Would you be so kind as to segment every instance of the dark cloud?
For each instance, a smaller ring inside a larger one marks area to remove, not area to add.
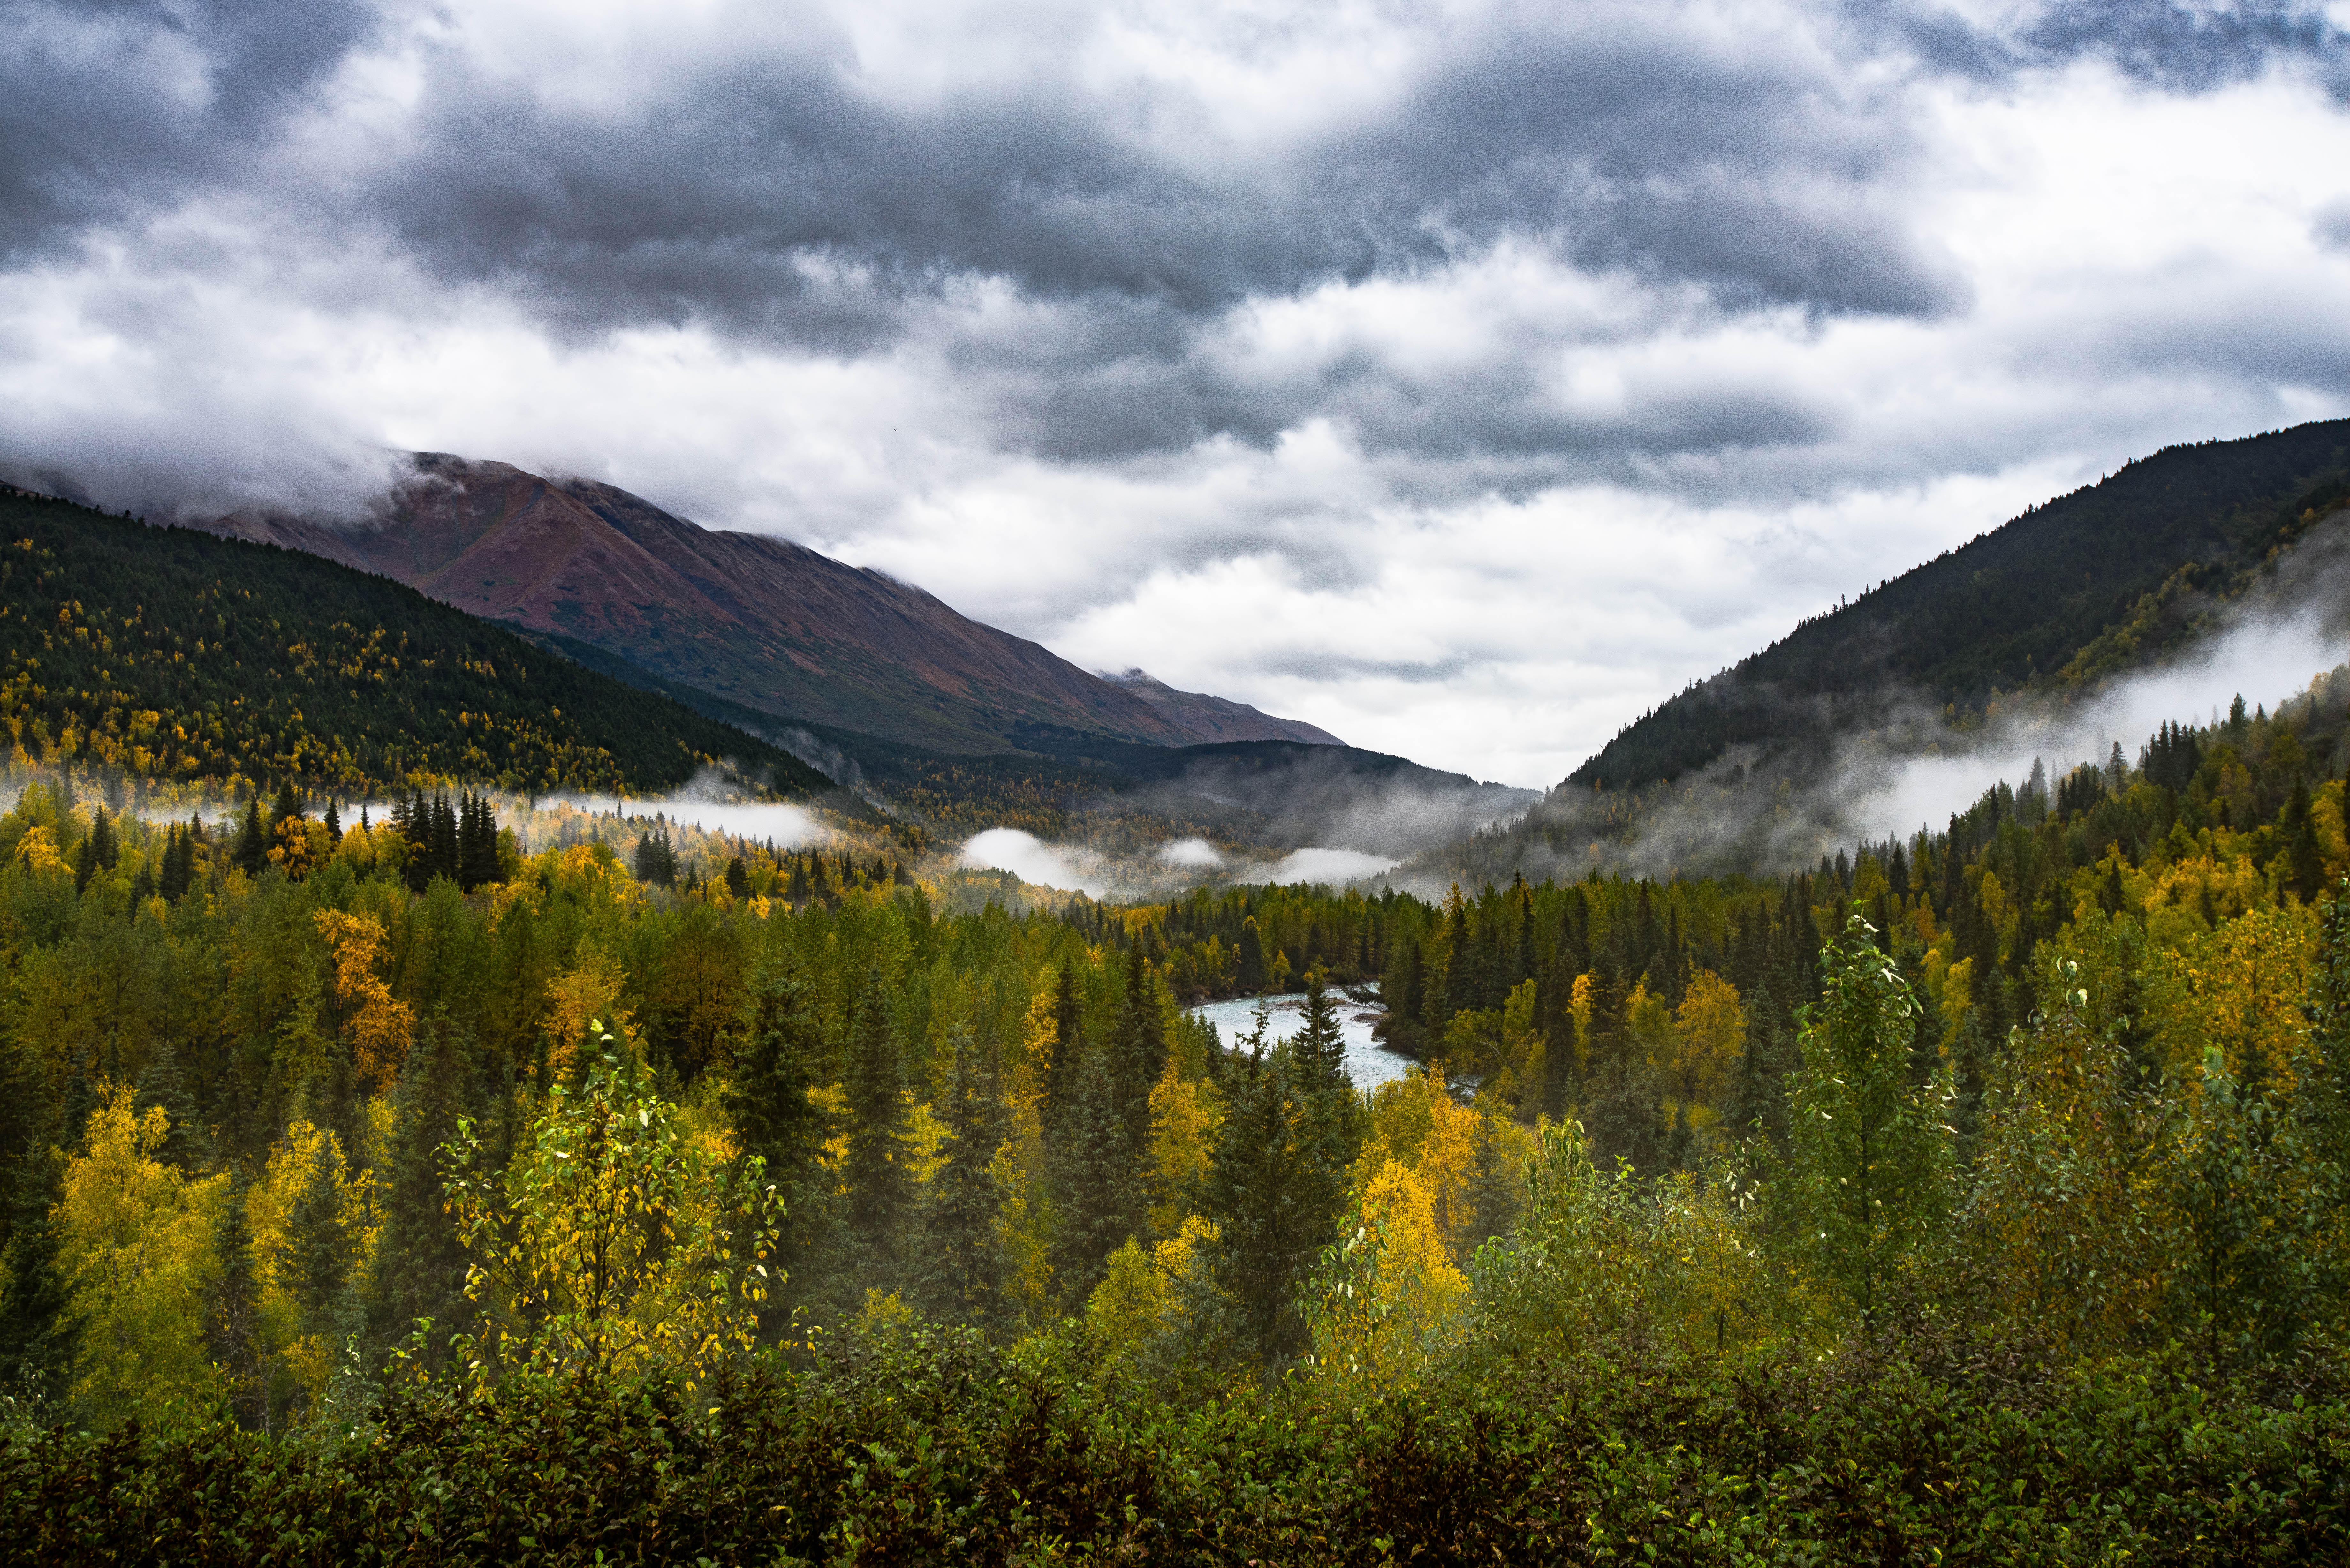
[[[2163,0],[2066,0],[2050,8],[2022,37],[2028,57],[2060,60],[2101,56],[2130,78],[2167,90],[2199,92],[2257,77],[2282,58],[2318,63],[2336,87],[2350,80],[2345,73],[2350,38],[2316,7],[2259,0],[2220,5],[2184,5]]]
[[[13,262],[48,253],[92,225],[115,223],[171,206],[210,183],[241,180],[260,143],[354,49],[376,32],[377,16],[362,0],[201,0],[166,5],[152,0],[94,0],[68,5],[21,0],[0,14],[0,257]]]
[[[2093,56],[2163,91],[2199,92],[2290,59],[2338,62],[2344,39],[2317,11],[2271,2],[2217,6],[2065,0],[1996,34],[1948,12],[1902,5],[1778,15],[1727,38],[1669,11],[1461,25],[1378,111],[1315,137],[1173,145],[1139,132],[1131,92],[1166,96],[1166,119],[1197,110],[1175,87],[976,83],[913,106],[872,93],[844,36],[821,22],[730,54],[613,66],[609,84],[484,57],[359,0],[128,0],[81,5],[21,0],[0,18],[0,254],[23,263],[100,229],[135,236],[142,222],[210,191],[243,201],[288,245],[362,249],[380,240],[441,286],[490,288],[575,340],[632,327],[700,325],[722,339],[847,357],[890,346],[947,317],[945,358],[984,390],[983,423],[1001,445],[1072,464],[1180,450],[1219,438],[1267,448],[1312,418],[1341,420],[1372,453],[1478,461],[1506,493],[1578,472],[1631,473],[1679,457],[1817,441],[1823,419],[1796,390],[1731,387],[1631,389],[1607,412],[1561,406],[1544,370],[1616,325],[1560,319],[1501,358],[1448,373],[1418,371],[1347,347],[1234,358],[1217,338],[1242,312],[1340,283],[1439,278],[1513,247],[1586,275],[1624,280],[1690,318],[1945,318],[1970,307],[1969,279],[1915,215],[1930,161],[1908,89],[1918,72],[1991,78]],[[336,71],[373,41],[404,51],[422,73],[414,101],[369,107],[370,140],[325,176],[296,156],[301,112],[335,123]],[[1031,332],[997,337],[964,306],[977,288],[1001,290],[1037,317]]]

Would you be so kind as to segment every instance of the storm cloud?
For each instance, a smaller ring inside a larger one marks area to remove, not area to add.
[[[2278,4],[1372,5],[586,5],[7,2],[0,6],[0,471],[116,506],[189,510],[260,501],[328,513],[362,508],[402,446],[456,451],[609,479],[713,525],[771,529],[896,574],[1091,667],[1132,664],[1481,776],[1548,784],[1625,718],[1856,587],[2155,446],[2343,411],[2350,397],[2346,37],[2333,10]]]

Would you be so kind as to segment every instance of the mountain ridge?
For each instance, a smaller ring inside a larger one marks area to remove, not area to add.
[[[1732,666],[1690,686],[1621,730],[1564,781],[1581,787],[1647,787],[1701,769],[1741,745],[1790,751],[1850,728],[1865,710],[1898,686],[1935,708],[1979,706],[1996,693],[2057,678],[2111,631],[2143,618],[2147,635],[2132,644],[2141,658],[2191,631],[2194,590],[2262,563],[2303,528],[2302,507],[2350,475],[2350,420],[2336,419],[2242,438],[2171,446],[2017,516],[1814,618]]]
[[[603,481],[542,476],[504,462],[422,452],[369,523],[340,528],[283,514],[241,513],[195,523],[213,532],[307,551],[395,578],[469,613],[600,647],[655,673],[780,718],[818,722],[951,753],[1020,749],[1019,732],[1035,725],[1092,732],[1118,740],[1173,746],[1232,738],[1212,722],[1232,716],[1197,706],[1178,711],[1082,670],[1037,644],[963,616],[925,589],[777,537],[705,528]],[[1211,728],[1189,728],[1185,713],[1201,713]]]

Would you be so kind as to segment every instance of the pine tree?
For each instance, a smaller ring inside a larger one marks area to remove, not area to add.
[[[258,877],[267,865],[268,835],[263,821],[259,802],[256,798],[249,801],[232,853],[234,864],[249,877]]]
[[[463,1292],[467,1256],[447,1209],[443,1181],[447,1147],[460,1137],[460,1124],[476,1096],[476,1072],[468,1041],[443,1015],[423,1026],[392,1096],[391,1134],[382,1172],[383,1226],[366,1307],[373,1339],[380,1347],[396,1345],[430,1320],[423,1348],[427,1367],[445,1366],[450,1334],[470,1328],[473,1313]],[[494,1137],[492,1126],[476,1130]]]
[[[2324,861],[2313,818],[2311,793],[2305,779],[2296,779],[2291,794],[2279,817],[2282,841],[2282,887],[2305,903],[2314,902],[2324,884]]]
[[[158,1158],[192,1176],[208,1170],[216,1158],[213,1143],[180,1069],[174,1051],[168,1043],[158,1045],[137,1079],[135,1107],[140,1113],[159,1105],[170,1119],[166,1142],[154,1152]]]
[[[304,814],[302,798],[291,780],[280,782],[266,824],[273,836],[276,826],[287,821],[301,819]]]
[[[1491,1117],[1480,1116],[1476,1129],[1466,1192],[1476,1240],[1507,1237],[1513,1229],[1523,1206],[1521,1184],[1503,1147],[1497,1125]]]
[[[1260,1043],[1246,1055],[1228,1064],[1223,1077],[1229,1109],[1201,1189],[1201,1210],[1219,1229],[1210,1272],[1234,1313],[1237,1335],[1243,1347],[1269,1368],[1299,1353],[1305,1340],[1295,1301],[1305,1272],[1336,1233],[1346,1199],[1346,1169],[1332,1141],[1320,1135],[1312,1098],[1298,1092],[1296,1061],[1284,1045],[1266,1051]]]
[[[1139,943],[1128,949],[1124,977],[1124,993],[1118,1029],[1112,1080],[1119,1112],[1138,1149],[1147,1144],[1149,1128],[1149,1094],[1164,1071],[1168,1054],[1164,1015],[1160,1009],[1155,978],[1151,973]]]
[[[729,859],[724,875],[724,880],[729,895],[737,901],[747,899],[751,889],[750,877],[743,858],[738,855]]]
[[[906,1113],[898,1046],[879,970],[872,971],[853,1018],[845,1075],[848,1145],[843,1169],[851,1233],[870,1262],[886,1271],[894,1258],[911,1186],[905,1163],[904,1129]]]
[[[1054,1006],[1055,1038],[1046,1073],[1044,1118],[1047,1130],[1058,1130],[1073,1101],[1086,1051],[1082,1001],[1077,991],[1073,964],[1064,963],[1056,975]]]
[[[769,960],[753,979],[743,1020],[745,1036],[729,1076],[724,1102],[743,1155],[763,1159],[764,1179],[785,1201],[783,1264],[788,1273],[801,1270],[824,1233],[831,1203],[830,1182],[822,1164],[826,1144],[834,1132],[832,1116],[810,1094],[820,1083],[826,1044],[810,991],[790,960]]]
[[[957,1031],[942,1102],[947,1136],[941,1150],[944,1162],[930,1181],[924,1206],[918,1293],[926,1309],[941,1321],[985,1326],[1003,1316],[1004,1262],[995,1230],[1005,1195],[993,1163],[1008,1133],[1008,1118],[992,1074],[983,1075],[968,1033]]]
[[[1145,1198],[1135,1144],[1119,1108],[1110,1071],[1100,1052],[1089,1052],[1079,1067],[1074,1098],[1050,1151],[1052,1182],[1059,1221],[1053,1242],[1055,1272],[1069,1306],[1080,1304],[1101,1280],[1107,1257],[1140,1229],[1145,1220]]]
[[[223,1269],[210,1290],[205,1316],[207,1351],[223,1372],[229,1410],[238,1424],[248,1430],[268,1431],[274,1425],[268,1359],[264,1345],[261,1293],[254,1268],[253,1241],[246,1208],[247,1189],[240,1185],[232,1189],[224,1209],[217,1248]]]
[[[1261,933],[1253,916],[1243,919],[1238,941],[1235,966],[1235,982],[1239,991],[1244,995],[1256,995],[1264,993],[1267,981],[1267,971]]]

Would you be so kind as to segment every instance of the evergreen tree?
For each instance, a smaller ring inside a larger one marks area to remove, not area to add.
[[[851,1233],[871,1263],[886,1271],[894,1259],[911,1185],[905,1164],[904,1128],[906,1111],[899,1052],[880,972],[875,968],[854,1012],[845,1076],[848,1145],[843,1171]]]
[[[1521,1184],[1503,1146],[1498,1126],[1492,1117],[1480,1116],[1475,1132],[1466,1194],[1476,1240],[1507,1237],[1514,1227],[1523,1206]]]
[[[2324,884],[2324,859],[2313,820],[2312,799],[2306,779],[2296,778],[2290,796],[2280,815],[2282,861],[2281,881],[2283,889],[2308,903],[2314,902]]]
[[[135,1108],[142,1114],[151,1107],[161,1106],[170,1122],[166,1142],[155,1152],[158,1158],[191,1175],[201,1174],[211,1168],[215,1157],[213,1142],[180,1069],[176,1054],[170,1044],[158,1044],[135,1085]]]
[[[267,864],[266,854],[269,843],[259,804],[256,798],[249,801],[232,853],[233,862],[249,877],[258,877]]]
[[[274,839],[276,828],[286,821],[301,819],[304,814],[302,798],[291,780],[280,782],[266,824]]]
[[[1000,1318],[1003,1311],[1003,1256],[995,1231],[1005,1194],[992,1163],[1008,1134],[1009,1120],[992,1074],[982,1075],[969,1034],[957,1031],[942,1105],[946,1136],[941,1150],[944,1162],[930,1181],[923,1210],[921,1260],[917,1275],[918,1294],[928,1311],[941,1321],[985,1326]]]
[[[261,1290],[254,1269],[253,1242],[246,1206],[248,1189],[241,1184],[233,1188],[224,1208],[217,1248],[223,1270],[211,1287],[205,1317],[206,1347],[214,1364],[222,1369],[229,1411],[239,1425],[248,1430],[268,1431],[274,1424],[269,1359],[264,1347]]]
[[[730,897],[739,901],[749,898],[751,889],[751,883],[744,859],[739,855],[729,859],[724,875],[724,881]]]
[[[1131,1133],[1118,1106],[1110,1071],[1100,1052],[1090,1052],[1080,1067],[1074,1098],[1061,1130],[1050,1148],[1051,1174],[1058,1220],[1054,1241],[1054,1269],[1068,1306],[1079,1306],[1101,1280],[1107,1256],[1143,1227],[1145,1197]]]
[[[447,1211],[443,1180],[448,1147],[461,1136],[460,1123],[477,1096],[476,1071],[467,1040],[443,1014],[428,1022],[421,1031],[392,1096],[392,1129],[381,1177],[383,1225],[366,1307],[373,1339],[381,1348],[396,1345],[429,1320],[423,1348],[426,1366],[435,1369],[446,1364],[449,1335],[471,1327],[474,1314],[463,1293],[466,1257],[457,1229]],[[477,1132],[495,1137],[497,1127],[477,1127]]]
[[[819,1067],[826,1054],[822,1028],[808,988],[791,960],[769,959],[754,977],[744,1011],[744,1038],[728,1080],[724,1103],[743,1156],[763,1159],[765,1178],[784,1201],[784,1265],[787,1272],[802,1268],[824,1232],[831,1199],[829,1177],[822,1166],[825,1146],[834,1131],[832,1116],[810,1094],[824,1080]]]
[[[1119,1112],[1137,1149],[1147,1145],[1149,1130],[1149,1093],[1164,1072],[1168,1055],[1164,1016],[1159,1004],[1156,982],[1139,943],[1128,949],[1112,1080]]]
[[[1082,1001],[1078,992],[1073,965],[1065,963],[1056,975],[1054,1006],[1055,1038],[1046,1073],[1045,1118],[1046,1128],[1057,1131],[1073,1102],[1086,1052]]]
[[[1235,965],[1235,985],[1243,995],[1263,994],[1267,981],[1267,972],[1262,938],[1253,916],[1243,919],[1237,945]]]
[[[1285,1045],[1264,1050],[1260,1034],[1257,1046],[1225,1068],[1228,1111],[1201,1189],[1201,1210],[1219,1229],[1210,1273],[1234,1314],[1236,1335],[1244,1348],[1269,1368],[1295,1356],[1304,1348],[1304,1326],[1295,1305],[1300,1285],[1322,1248],[1335,1237],[1347,1198],[1346,1168],[1336,1142],[1324,1135],[1332,1118],[1297,1086],[1298,1064]]]

